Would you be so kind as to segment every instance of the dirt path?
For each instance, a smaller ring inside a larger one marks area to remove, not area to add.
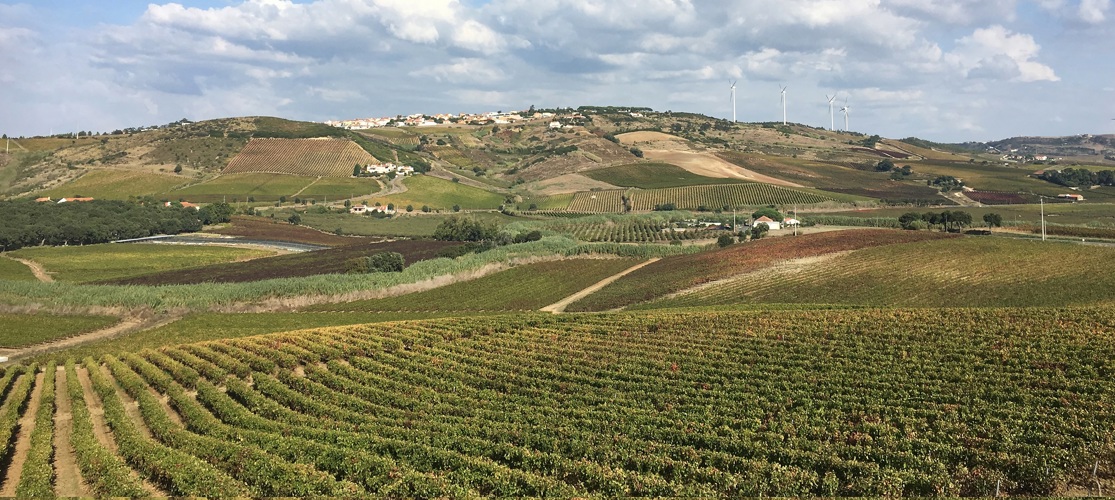
[[[304,191],[312,186],[322,179],[320,175],[314,179],[314,180],[292,195],[291,194],[291,198],[297,197],[303,193]]]
[[[558,302],[540,309],[540,311],[549,312],[556,314],[563,313],[569,305],[595,292],[626,275],[654,262],[660,260],[660,258],[652,258],[629,268],[621,272],[600,281]]]
[[[168,324],[181,318],[182,313],[166,314],[148,317],[134,316],[126,316],[120,322],[106,328],[75,336],[17,349],[0,349],[0,354],[5,355],[11,360],[63,350],[87,343],[114,338],[122,335],[155,328]]]
[[[71,399],[67,390],[67,380],[64,366],[58,366],[56,370],[56,402],[56,413],[54,417],[55,432],[53,445],[55,449],[54,462],[56,482],[55,487],[55,494],[60,497],[87,497],[93,493],[86,487],[82,479],[75,452],[71,443],[72,427]]]
[[[11,460],[8,465],[6,470],[2,488],[0,488],[0,496],[7,497],[14,497],[31,445],[30,441],[31,435],[34,430],[36,414],[40,405],[45,373],[35,373],[34,387],[28,404],[19,421],[18,428],[18,434]]]
[[[37,279],[42,282],[49,283],[54,282],[53,277],[38,263],[30,260],[22,259],[5,255],[6,258],[22,263],[29,268]]]

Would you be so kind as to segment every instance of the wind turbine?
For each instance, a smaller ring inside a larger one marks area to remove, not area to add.
[[[830,109],[830,131],[835,131],[834,122],[834,101],[837,96],[836,93],[830,97],[826,93],[826,95]]]
[[[845,101],[845,105],[840,109],[844,115],[845,125],[845,132],[849,131],[848,121],[848,117],[850,108],[846,97]]]
[[[732,119],[733,123],[736,123],[736,81],[730,79],[730,95],[732,106]]]
[[[786,125],[787,120],[786,119],[786,91],[788,88],[788,86],[783,87],[780,83],[780,88],[781,102],[783,109],[783,125]]]

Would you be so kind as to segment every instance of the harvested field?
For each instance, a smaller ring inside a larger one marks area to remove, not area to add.
[[[687,142],[685,139],[674,135],[653,131],[640,131],[636,132],[631,132],[617,135],[616,137],[621,143],[633,145],[633,144],[655,142],[675,142],[683,144]]]
[[[803,187],[802,185],[755,172],[726,161],[713,154],[667,150],[644,150],[645,158],[678,166],[700,176],[718,178],[739,179],[790,187]]]
[[[365,238],[340,236],[324,232],[304,226],[294,225],[284,221],[260,217],[234,216],[230,224],[207,232],[223,235],[241,237],[246,239],[289,242],[334,247],[366,242]]]
[[[366,242],[317,251],[283,255],[239,263],[222,264],[177,271],[150,274],[127,279],[101,282],[103,284],[126,285],[155,285],[250,282],[270,279],[344,273],[348,271],[350,260],[382,252],[397,252],[403,254],[406,264],[434,258],[445,248],[459,245],[459,243],[427,240],[404,240],[391,242]]]
[[[1037,197],[1032,195],[1008,192],[982,191],[966,191],[964,194],[972,200],[983,204],[992,205],[1003,205],[1026,204],[1033,203]]]
[[[252,139],[232,160],[222,173],[279,173],[310,176],[347,177],[352,175],[354,165],[376,163],[376,159],[354,142],[346,139]]]
[[[591,178],[587,175],[597,171],[590,171],[584,174],[566,174],[536,182],[529,185],[530,191],[544,195],[569,194],[584,191],[589,191],[593,189],[616,189],[617,186]]]

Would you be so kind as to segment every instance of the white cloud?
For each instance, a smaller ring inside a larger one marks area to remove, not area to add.
[[[1110,0],[1082,0],[1079,6],[1078,11],[1080,19],[1088,23],[1096,24],[1101,23],[1106,20],[1106,13],[1110,6]]]
[[[1014,80],[1024,82],[1047,81],[1060,81],[1052,68],[1033,60],[1037,57],[1040,47],[1030,35],[1012,32],[999,25],[994,25],[987,28],[976,29],[972,34],[957,40],[956,49],[945,56],[945,60],[962,71],[968,77],[987,77]]]
[[[411,76],[432,78],[439,82],[460,83],[490,83],[502,81],[505,77],[503,71],[486,60],[474,58],[458,58],[446,64],[436,65],[412,71]]]

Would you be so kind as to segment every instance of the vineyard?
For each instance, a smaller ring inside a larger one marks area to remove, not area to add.
[[[6,443],[8,491],[23,496],[353,496],[420,497],[473,496],[825,496],[1044,495],[1109,491],[1115,462],[1115,315],[1109,310],[928,310],[800,311],[775,316],[764,312],[463,318],[335,328],[183,345],[39,366],[11,366],[0,377],[0,442]]]
[[[1025,204],[1036,202],[1037,196],[1012,192],[980,191],[966,191],[965,196],[979,203],[990,205]]]
[[[631,211],[651,211],[671,203],[678,209],[687,210],[715,210],[727,207],[745,207],[767,205],[806,205],[825,202],[834,199],[819,194],[760,183],[742,183],[668,188],[644,190],[612,190],[581,192],[575,194],[569,210],[579,212],[611,213],[624,211],[623,196],[628,195]]]
[[[377,163],[376,159],[354,142],[344,139],[252,139],[230,162],[221,173],[276,173],[320,177],[351,177],[355,165]]]
[[[988,307],[1017,307],[1112,303],[1115,280],[1109,273],[1095,273],[1113,258],[1110,248],[1063,244],[1042,245],[1038,242],[1007,239],[970,237],[905,245],[897,245],[865,249],[818,262],[790,262],[732,278],[661,301],[649,303],[646,307],[702,306],[747,303],[809,303],[923,307],[975,306]],[[1051,261],[1073,262],[1073,266],[1050,266]]]
[[[643,242],[666,242],[690,240],[715,237],[718,233],[696,228],[679,227],[677,223],[661,220],[634,219],[630,220],[595,222],[572,221],[546,224],[546,229],[570,235],[580,241],[628,243]]]

